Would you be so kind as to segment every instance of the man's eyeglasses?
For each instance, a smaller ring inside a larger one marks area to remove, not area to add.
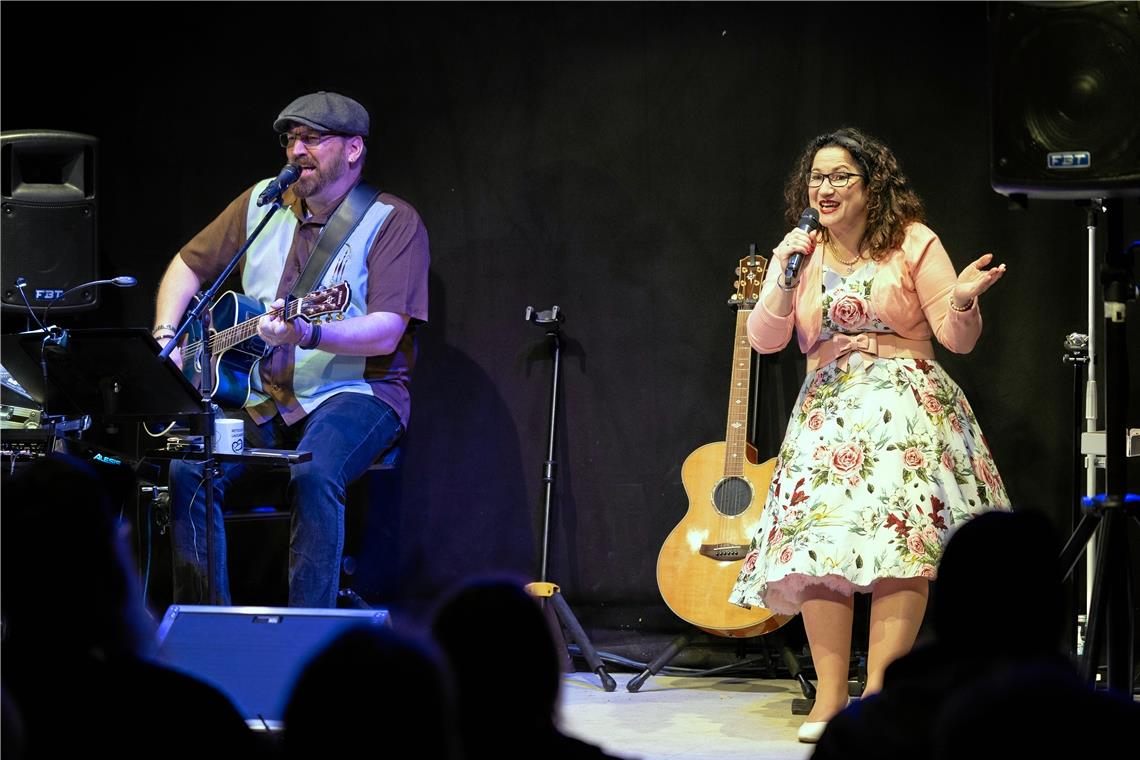
[[[843,187],[847,185],[851,177],[861,177],[866,176],[857,173],[841,172],[835,172],[827,174],[813,172],[808,175],[808,187],[821,187],[825,177],[833,187]]]
[[[328,139],[332,137],[347,137],[348,135],[336,132],[327,132],[325,133],[313,133],[298,135],[287,133],[283,133],[279,134],[279,142],[281,146],[286,148],[291,147],[294,142],[299,140],[308,148],[315,148]]]

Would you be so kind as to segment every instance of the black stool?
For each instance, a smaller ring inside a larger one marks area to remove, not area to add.
[[[286,494],[290,473],[282,468],[251,467],[245,475],[226,489],[223,512],[226,531],[231,594],[234,605],[285,606],[288,590],[288,549],[291,512]],[[359,568],[359,556],[372,493],[380,489],[376,479],[398,469],[404,455],[400,441],[381,454],[358,480],[348,486],[345,502],[345,543],[342,555],[337,606],[368,609],[369,605],[350,585]]]

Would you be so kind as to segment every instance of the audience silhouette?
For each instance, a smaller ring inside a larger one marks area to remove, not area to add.
[[[152,663],[153,622],[147,614],[116,515],[134,484],[126,468],[101,468],[60,454],[29,462],[5,482],[2,545],[3,754],[7,758],[50,758],[69,754],[77,739],[121,757],[195,758],[213,752],[252,757],[265,756],[272,745],[258,740],[223,693],[189,675]],[[888,667],[882,691],[847,708],[829,723],[812,757],[951,758],[1103,750],[1125,745],[1140,717],[1140,708],[1126,695],[1111,695],[1083,684],[1060,645],[1064,614],[1057,536],[1038,511],[986,512],[963,526],[950,538],[941,563],[930,614],[935,637]],[[286,711],[283,754],[289,758],[375,753],[414,742],[416,756],[442,760],[485,757],[610,758],[602,749],[561,733],[557,724],[561,661],[547,617],[515,578],[493,577],[467,583],[442,601],[432,618],[431,633],[437,645],[380,626],[362,625],[342,632],[308,662],[295,683]]]
[[[984,754],[996,745],[988,743],[995,732],[1008,750],[1022,756],[1027,740],[1042,748],[1054,746],[1057,733],[1076,728],[1055,713],[1071,710],[1089,720],[1098,704],[1117,717],[1137,708],[1093,691],[1078,679],[1072,663],[1061,652],[1064,602],[1057,535],[1044,515],[1036,511],[986,512],[963,526],[948,540],[936,583],[932,611],[934,640],[894,662],[887,670],[882,692],[851,705],[828,724],[812,758],[864,757],[899,758],[935,754],[941,748],[947,758]],[[978,730],[984,722],[992,731]]]
[[[612,757],[596,746],[565,735],[557,727],[556,716],[561,677],[559,658],[551,629],[537,602],[512,578],[487,578],[468,583],[444,600],[433,617],[432,632],[449,661],[455,679],[460,715],[460,733],[467,758],[573,758],[592,759]]]
[[[960,690],[949,698],[934,727],[937,743],[932,754],[936,760],[1025,757],[1113,757],[1135,742],[1140,721],[1140,708],[1129,695],[1091,689],[1072,666],[1040,662],[1015,664]]]
[[[116,515],[134,485],[129,468],[96,466],[56,453],[25,464],[5,482],[1,555],[2,570],[4,757],[53,758],[73,755],[77,743],[119,757],[199,758],[224,746],[228,754],[257,756],[264,748],[227,698],[211,686],[145,659],[154,650],[153,622],[147,614]]]
[[[376,625],[358,625],[339,634],[304,666],[292,690],[284,716],[284,754],[286,758],[386,756],[399,747],[414,748],[409,754],[427,760],[450,760],[460,757],[450,682],[441,657],[431,644]]]

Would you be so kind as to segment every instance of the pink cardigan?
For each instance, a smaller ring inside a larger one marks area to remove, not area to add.
[[[933,355],[930,339],[932,335],[945,347],[954,353],[969,353],[981,334],[982,320],[977,303],[965,313],[950,309],[949,299],[957,280],[957,275],[946,251],[933,231],[921,223],[912,223],[907,229],[902,247],[881,260],[870,290],[871,305],[880,320],[891,328],[902,340],[881,335],[878,342],[885,347],[878,355]],[[759,302],[749,316],[747,324],[750,343],[759,353],[775,353],[784,348],[790,340],[794,322],[800,348],[809,358],[809,372],[816,363],[811,361],[826,343],[820,340],[822,325],[822,250],[808,258],[795,292],[794,320],[774,313],[765,306],[765,298],[783,273],[775,267],[769,267]],[[833,359],[836,351],[825,351]]]

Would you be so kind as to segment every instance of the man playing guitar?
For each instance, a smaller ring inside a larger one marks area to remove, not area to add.
[[[365,108],[353,99],[329,91],[301,96],[283,110],[273,124],[289,162],[300,168],[300,176],[281,196],[282,210],[274,215],[240,262],[241,289],[267,312],[256,323],[257,336],[266,345],[266,355],[253,364],[248,392],[241,409],[226,412],[244,420],[247,446],[311,450],[312,460],[293,467],[288,492],[292,516],[289,568],[289,606],[332,607],[336,604],[344,527],[345,489],[402,436],[410,411],[409,382],[415,359],[414,328],[427,320],[429,250],[426,230],[415,209],[388,193],[376,193],[356,224],[329,254],[313,290],[348,283],[344,320],[323,324],[293,317],[284,300],[299,282],[328,225],[349,198],[359,198],[370,118]],[[154,333],[161,345],[170,341],[187,305],[204,284],[219,276],[232,256],[271,208],[254,203],[271,183],[267,178],[243,193],[175,255],[159,284]],[[206,570],[205,505],[200,462],[173,461],[171,471],[175,602],[205,603],[207,574],[219,604],[230,604],[221,503],[226,485],[242,474],[243,465],[227,465],[215,481],[215,567]],[[189,370],[194,361],[171,354]]]

